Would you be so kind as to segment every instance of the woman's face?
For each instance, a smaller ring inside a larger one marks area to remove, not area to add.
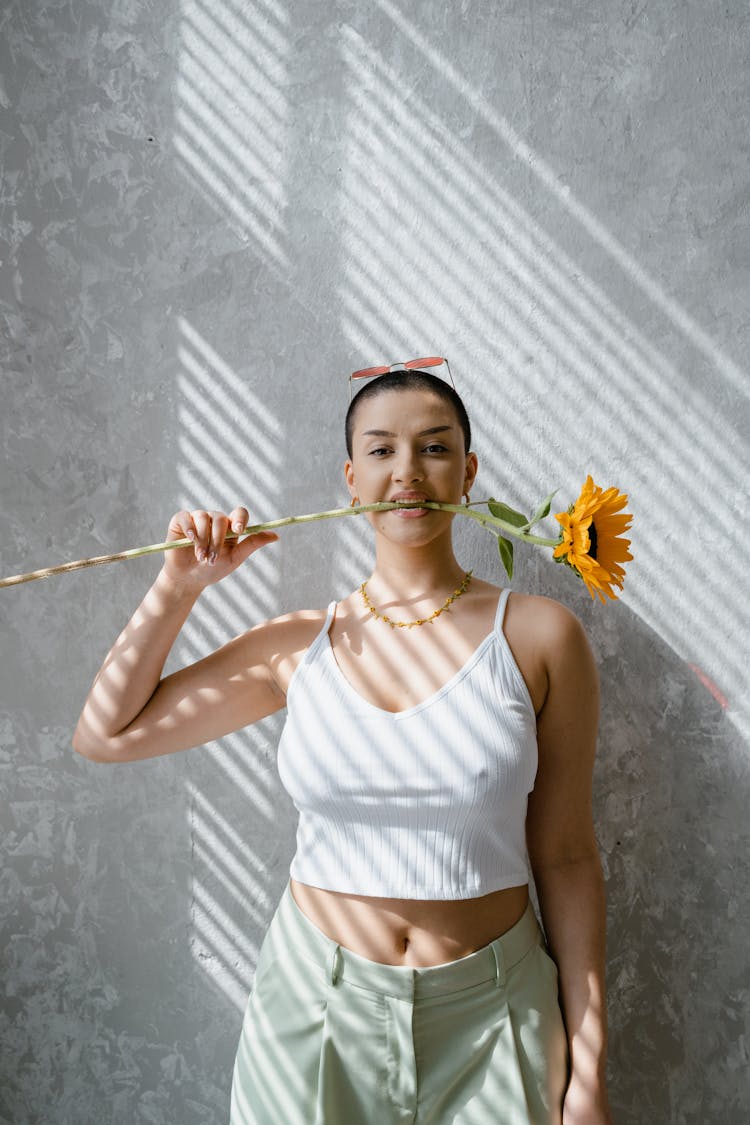
[[[352,443],[352,457],[344,467],[351,497],[357,496],[361,504],[400,499],[425,499],[457,504],[472,486],[477,470],[477,455],[464,453],[464,435],[452,405],[438,396],[423,390],[385,391],[359,406],[355,415]],[[382,513],[370,513],[370,519],[376,528],[393,530],[411,537],[443,527],[452,519],[451,514],[427,509],[403,509]]]

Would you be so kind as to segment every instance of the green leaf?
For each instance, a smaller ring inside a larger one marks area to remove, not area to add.
[[[507,539],[502,536],[498,536],[498,547],[501,560],[509,579],[512,579],[513,573],[513,561],[514,547],[513,542]]]
[[[516,527],[526,527],[528,524],[528,517],[503,503],[490,498],[488,501],[488,507],[492,515]]]
[[[552,500],[559,490],[556,489],[542,502],[533,516],[528,527],[532,527],[543,519],[549,514]]]

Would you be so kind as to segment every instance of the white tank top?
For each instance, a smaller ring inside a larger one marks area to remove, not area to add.
[[[295,880],[324,889],[378,897],[448,900],[478,897],[503,888],[528,884],[528,859],[525,841],[525,815],[537,768],[536,716],[528,691],[502,629],[509,590],[500,595],[493,629],[461,668],[431,697],[401,712],[390,713],[365,700],[347,681],[335,660],[329,634],[337,603],[331,602],[324,626],[293,673],[287,692],[287,717],[278,748],[278,768],[281,780],[298,811],[297,846],[289,871]]]

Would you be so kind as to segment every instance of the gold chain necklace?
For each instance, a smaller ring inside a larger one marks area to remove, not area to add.
[[[408,621],[395,621],[386,615],[379,612],[370,601],[366,591],[367,581],[363,582],[360,587],[360,592],[367,608],[371,615],[386,622],[391,627],[410,628],[414,626],[420,626],[435,619],[466,591],[473,575],[473,571],[469,569],[466,573],[462,582],[441,607],[436,610],[427,618]]]

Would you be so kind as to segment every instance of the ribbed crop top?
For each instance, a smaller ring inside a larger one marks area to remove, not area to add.
[[[287,692],[287,716],[278,749],[278,768],[281,781],[298,811],[297,846],[289,872],[298,881],[324,889],[380,897],[450,900],[477,897],[502,888],[529,883],[524,819],[537,768],[536,718],[532,702],[502,628],[509,590],[500,595],[493,629],[458,672],[426,701],[394,714],[371,704],[351,686],[336,662],[329,635],[336,604],[330,604],[325,624],[293,673]]]

